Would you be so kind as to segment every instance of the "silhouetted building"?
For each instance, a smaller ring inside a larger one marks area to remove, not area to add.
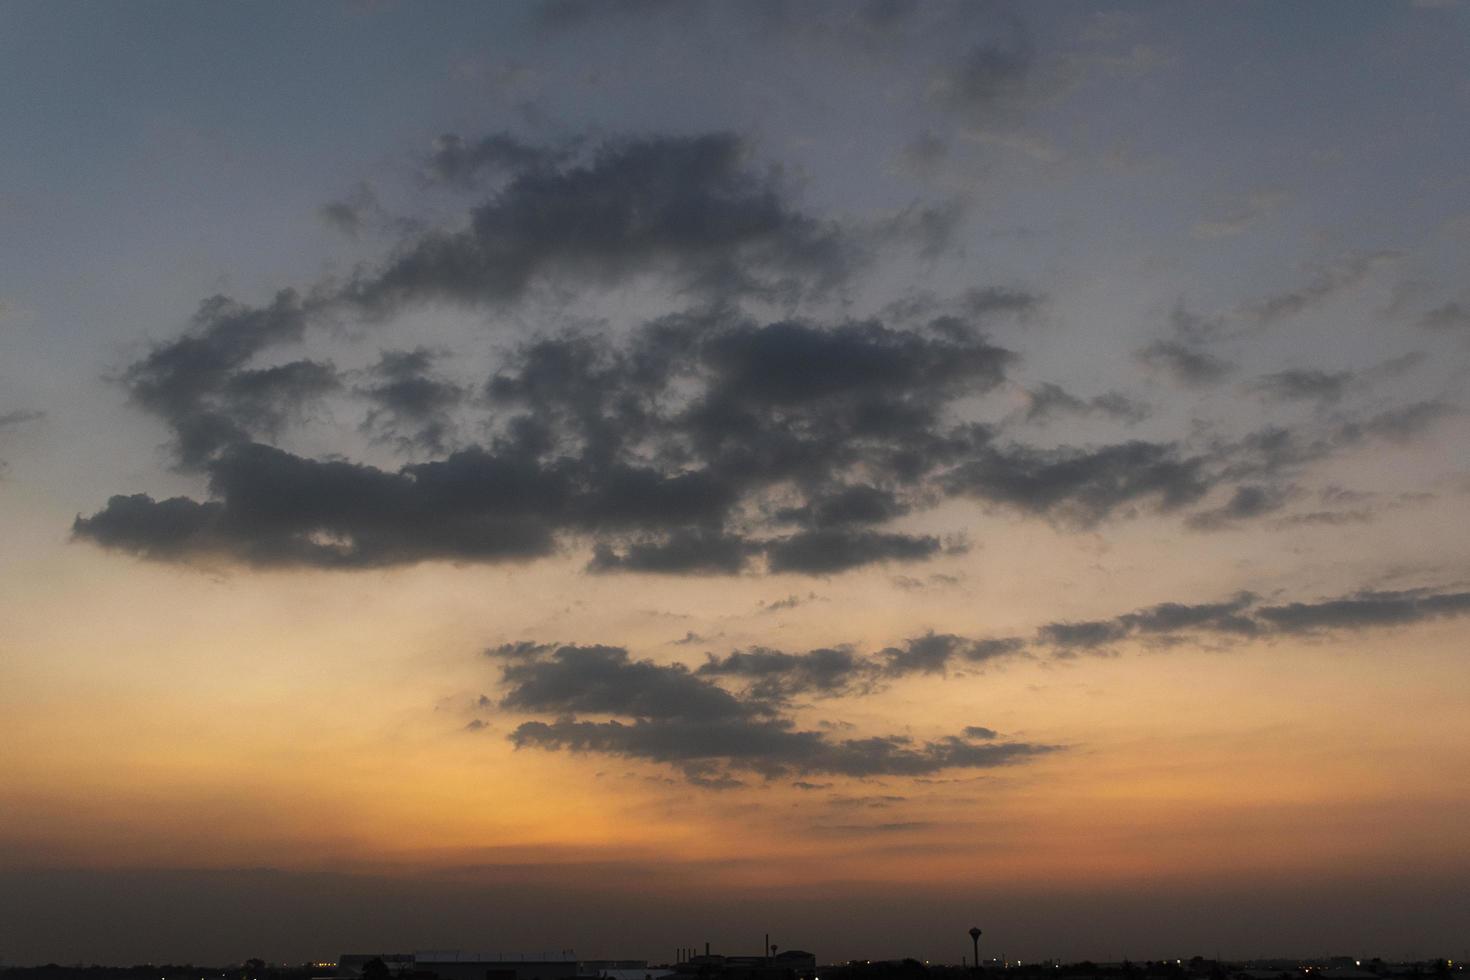
[[[573,956],[546,954],[532,954],[518,955],[473,953],[461,951],[423,951],[415,954],[414,960],[416,969],[437,975],[440,980],[576,980],[580,973],[578,961]]]
[[[336,975],[342,978],[361,978],[365,966],[374,960],[381,960],[391,974],[395,976],[406,973],[412,974],[414,967],[414,953],[345,953],[338,957]]]

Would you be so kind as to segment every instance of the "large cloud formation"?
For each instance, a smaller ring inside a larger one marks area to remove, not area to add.
[[[380,265],[249,306],[218,296],[204,302],[184,335],[155,347],[119,374],[134,403],[167,423],[178,466],[207,480],[206,499],[120,494],[74,524],[75,537],[155,560],[239,563],[259,567],[370,568],[433,560],[492,562],[528,560],[573,545],[589,549],[591,573],[732,574],[759,567],[778,574],[831,575],[876,563],[921,561],[965,549],[964,536],[924,533],[905,521],[949,496],[1075,528],[1141,512],[1182,513],[1189,527],[1217,529],[1280,507],[1293,469],[1368,438],[1401,438],[1436,417],[1432,402],[1370,419],[1335,419],[1335,430],[1309,438],[1281,430],[1207,443],[1133,438],[1084,446],[1034,445],[1009,436],[1004,415],[986,418],[983,397],[1008,385],[1019,357],[986,335],[993,320],[1032,312],[1038,299],[1015,289],[975,288],[955,302],[891,308],[884,317],[760,315],[749,312],[839,290],[878,248],[911,246],[906,232],[820,219],[802,210],[778,169],[758,165],[742,141],[728,134],[565,143],[545,148],[500,133],[475,141],[442,137],[425,169],[429,180],[484,197],[458,227],[412,232]],[[367,370],[347,373],[324,358],[281,358],[286,349],[350,321],[396,327],[406,311],[430,303],[499,310],[542,296],[587,295],[649,279],[687,307],[622,331],[553,333],[520,341],[470,385],[437,373],[443,353],[416,345],[388,346]],[[371,442],[418,459],[395,467],[293,453],[279,443],[328,397],[356,404]],[[1084,400],[1049,382],[1028,389],[1030,422],[1068,411],[1132,425],[1146,410],[1119,392]],[[1179,343],[1204,344],[1214,331],[1181,311],[1174,316]],[[1300,379],[1275,379],[1271,390],[1295,390]],[[1175,359],[1195,381],[1209,374]]]
[[[1392,591],[1367,590],[1318,600],[1270,603],[1249,592],[1207,603],[1164,602],[1100,620],[1047,622],[1028,638],[1014,636],[975,638],[929,632],[865,655],[843,644],[794,653],[762,646],[709,655],[697,667],[634,659],[623,646],[510,643],[485,651],[499,667],[502,695],[494,705],[510,714],[544,716],[518,723],[509,736],[516,747],[618,756],[675,766],[692,782],[717,788],[735,784],[742,772],[783,779],[805,775],[924,777],[948,769],[974,769],[1016,764],[1059,748],[1040,743],[1006,741],[984,726],[967,726],[961,734],[927,741],[898,736],[838,738],[828,731],[801,729],[791,715],[802,701],[867,696],[899,678],[964,672],[1019,659],[1067,659],[1083,654],[1104,654],[1125,640],[1156,647],[1249,642],[1406,626],[1435,619],[1470,615],[1470,592],[1427,588]]]
[[[827,732],[800,728],[778,702],[750,692],[738,695],[718,686],[709,672],[633,659],[624,648],[605,646],[518,645],[489,651],[501,664],[504,693],[498,705],[508,711],[553,714],[554,721],[525,721],[509,736],[517,747],[613,755],[673,765],[695,784],[718,787],[736,784],[739,773],[755,773],[769,778],[817,774],[862,778],[881,776],[923,776],[946,770],[990,768],[1012,764],[1055,750],[1053,746],[1001,740],[993,730],[970,725],[959,734],[929,741],[898,735],[838,739]]]

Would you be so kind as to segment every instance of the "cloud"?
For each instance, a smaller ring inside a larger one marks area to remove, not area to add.
[[[570,150],[529,144],[506,132],[497,132],[469,142],[460,134],[448,133],[435,139],[430,156],[424,168],[424,175],[429,181],[471,190],[482,185],[487,178],[506,178],[523,172],[546,171],[567,160]]]
[[[1175,444],[1132,441],[1088,449],[1065,448],[1042,450],[1015,444],[1002,449],[983,448],[953,470],[945,479],[951,492],[1059,519],[1080,526],[1092,526],[1124,506],[1146,502],[1163,512],[1198,501],[1209,489],[1204,458],[1187,455]]]
[[[343,198],[328,203],[319,208],[318,213],[322,220],[335,229],[351,238],[356,238],[368,230],[386,222],[387,218],[372,187],[364,183],[359,183]]]
[[[1301,313],[1363,282],[1374,271],[1397,260],[1401,254],[1391,251],[1347,255],[1331,264],[1319,268],[1308,282],[1294,289],[1288,290],[1247,305],[1244,309],[1245,314],[1262,324],[1270,324]]]
[[[181,460],[208,477],[209,497],[159,502],[143,494],[115,495],[104,509],[74,522],[76,537],[154,559],[347,569],[430,561],[517,562],[581,543],[591,548],[595,573],[734,574],[756,566],[775,573],[828,575],[879,563],[920,561],[965,548],[932,535],[887,529],[886,524],[948,496],[974,499],[1069,528],[1088,528],[1115,517],[1191,510],[1217,488],[1234,494],[1226,506],[1185,516],[1195,527],[1222,527],[1270,512],[1285,499],[1284,477],[1315,461],[1375,440],[1409,440],[1456,409],[1438,400],[1410,403],[1369,415],[1331,417],[1322,432],[1274,428],[1200,445],[1148,440],[1047,448],[996,439],[994,428],[964,419],[957,406],[1002,385],[1016,356],[980,334],[974,322],[948,313],[904,328],[877,321],[752,320],[726,307],[699,308],[649,321],[619,341],[574,332],[533,340],[511,350],[476,398],[433,370],[437,355],[422,348],[384,351],[351,392],[368,403],[365,431],[405,452],[439,454],[462,430],[454,412],[473,405],[487,410],[485,442],[395,469],[298,455],[257,440],[345,385],[331,364],[303,359],[257,368],[249,360],[267,342],[299,339],[313,302],[285,293],[264,311],[211,301],[187,336],[156,349],[126,372],[136,398],[175,419]],[[1328,395],[1345,378],[1283,371],[1266,381],[1271,391]],[[1187,339],[1209,334],[1184,315],[1175,327]],[[1040,398],[1064,403],[1072,396],[1042,386]]]
[[[278,292],[270,305],[250,308],[221,295],[204,300],[183,337],[156,347],[125,370],[121,377],[134,403],[164,419],[175,433],[173,447],[181,466],[199,466],[222,449],[274,431],[293,413],[338,385],[332,366],[306,360],[268,367],[247,366],[258,355],[269,348],[301,341],[317,303],[289,289]]]
[[[1290,491],[1286,488],[1250,484],[1237,486],[1228,501],[1217,508],[1193,513],[1186,521],[1186,525],[1195,530],[1211,531],[1224,529],[1239,521],[1259,517],[1276,511],[1285,505],[1290,496]]]
[[[747,683],[752,696],[768,701],[784,701],[799,695],[832,695],[850,692],[855,685],[865,684],[873,672],[871,664],[846,647],[821,648],[801,653],[789,653],[779,650],[757,647],[746,650],[732,652],[723,657],[712,655],[696,670],[699,675],[729,678]]]
[[[1181,513],[1198,527],[1224,527],[1268,512],[1264,487],[1284,486],[1283,473],[1372,439],[1406,439],[1451,409],[1436,401],[1403,406],[1368,417],[1331,417],[1335,430],[1313,436],[1285,430],[1233,440],[1119,441],[1045,447],[997,437],[1006,420],[983,422],[984,396],[1006,385],[1019,356],[982,332],[996,318],[1028,318],[1040,307],[1040,295],[1008,286],[974,287],[946,301],[916,293],[878,317],[750,316],[742,299],[777,297],[789,277],[800,293],[818,295],[849,276],[869,237],[798,210],[779,171],[753,163],[746,145],[728,134],[610,139],[537,147],[502,133],[478,141],[440,140],[430,166],[459,187],[497,174],[463,225],[408,235],[384,262],[253,307],[220,296],[204,301],[183,335],[153,347],[119,374],[133,401],[168,424],[178,465],[203,479],[207,493],[164,500],[124,493],[73,523],[74,537],[155,560],[269,567],[378,568],[428,561],[515,562],[581,547],[592,573],[830,575],[876,564],[925,561],[966,547],[959,539],[893,527],[895,521],[954,496],[1076,529],[1144,513]],[[583,298],[651,276],[672,289],[686,308],[635,324],[562,330],[512,340],[472,369],[453,351],[384,346],[368,368],[344,373],[329,361],[290,355],[345,321],[377,321],[444,300],[497,310],[553,287]],[[330,420],[344,402],[362,410],[361,432],[406,462],[373,464],[282,449],[297,428]],[[1194,383],[1219,378],[1227,369],[1210,351],[1221,325],[1176,307],[1169,338],[1143,352]],[[1075,414],[1129,425],[1147,408],[1121,391],[1083,398],[1044,380],[1029,391],[1031,422]],[[1329,398],[1348,378],[1301,370],[1270,375],[1260,383],[1275,396]],[[1235,495],[1224,507],[1191,514],[1215,490]]]
[[[418,449],[443,454],[452,438],[454,426],[452,411],[463,402],[467,394],[462,387],[432,374],[431,370],[436,354],[421,346],[413,350],[388,350],[381,352],[379,360],[368,372],[370,380],[356,389],[371,405],[362,427],[375,437],[387,440],[406,450]]]
[[[886,648],[878,654],[874,661],[876,672],[885,677],[900,677],[915,674],[944,674],[956,659],[973,664],[980,664],[1013,656],[1024,651],[1026,642],[1019,638],[969,639],[952,634],[936,634],[932,632],[907,640],[900,646]]]
[[[1365,591],[1346,597],[1307,603],[1297,602],[1260,608],[1256,614],[1277,632],[1293,634],[1409,625],[1433,619],[1470,614],[1470,592],[1437,592],[1429,590]]]
[[[945,675],[954,665],[984,665],[1023,655],[1028,643],[1019,637],[973,639],[955,635],[929,632],[863,657],[847,646],[836,646],[795,653],[760,647],[734,651],[723,657],[709,655],[707,662],[698,668],[700,674],[734,679],[747,684],[749,693],[767,700],[784,701],[801,695],[844,696],[867,694],[880,689],[882,681],[917,675]]]
[[[844,278],[857,256],[840,231],[795,210],[777,171],[752,168],[746,146],[732,134],[665,136],[604,142],[586,158],[557,168],[536,164],[518,171],[486,201],[473,209],[465,229],[431,231],[410,243],[378,271],[356,275],[341,291],[342,301],[383,315],[409,304],[440,300],[474,305],[516,302],[537,284],[550,278],[605,286],[649,274],[660,274],[681,288],[719,296],[750,292],[771,296],[831,288]]]
[[[931,631],[865,656],[842,644],[794,653],[759,646],[707,657],[697,668],[634,659],[625,648],[517,642],[485,651],[499,667],[503,692],[497,704],[505,712],[551,716],[518,724],[510,737],[518,747],[613,755],[672,765],[697,785],[723,786],[743,771],[771,778],[816,775],[859,777],[931,775],[940,771],[1012,764],[1055,750],[1054,746],[1006,741],[995,729],[972,724],[954,736],[925,740],[902,736],[837,738],[831,730],[800,729],[789,711],[793,698],[865,696],[896,678],[945,674],[956,664],[983,664],[1027,655],[1029,649],[1048,650],[1054,658],[1109,654],[1115,645],[1129,639],[1164,648],[1191,643],[1236,643],[1404,626],[1470,614],[1470,593],[1440,587],[1393,591],[1368,590],[1312,601],[1269,603],[1250,591],[1207,603],[1163,602],[1104,619],[1048,622],[1038,627],[1030,641],[1021,637],[973,638]]]
[[[1035,314],[1045,301],[1041,295],[1024,290],[1002,287],[985,287],[967,290],[961,297],[960,304],[963,314],[974,318],[981,319],[1004,314],[1025,318]]]
[[[1219,383],[1235,370],[1235,365],[1210,351],[1209,347],[1217,341],[1224,328],[1224,322],[1219,318],[1207,318],[1188,311],[1182,304],[1175,307],[1170,316],[1170,336],[1154,341],[1137,352],[1138,360],[1147,367],[1166,372],[1177,382],[1188,387],[1202,387]]]
[[[13,410],[5,413],[0,413],[0,431],[15,428],[45,418],[45,413],[37,410]]]
[[[1430,399],[1388,409],[1364,418],[1343,422],[1333,437],[1343,444],[1352,444],[1367,438],[1379,438],[1401,443],[1419,436],[1440,420],[1460,413],[1459,408],[1437,399]]]
[[[720,721],[770,716],[774,709],[760,702],[740,699],[679,665],[664,666],[632,659],[625,649],[608,646],[560,646],[543,654],[504,662],[500,671],[507,690],[499,703],[503,709],[530,712],[611,714],[668,720]]]
[[[1140,360],[1146,365],[1166,371],[1177,381],[1188,386],[1202,386],[1219,383],[1236,369],[1233,364],[1197,346],[1193,346],[1176,340],[1158,340],[1141,349],[1138,355]]]
[[[927,559],[939,553],[942,547],[940,540],[935,536],[836,529],[820,529],[776,539],[765,545],[769,568],[772,573],[832,574],[871,564],[892,561],[915,561]]]
[[[1253,387],[1270,398],[1281,401],[1313,401],[1323,405],[1339,401],[1358,377],[1350,371],[1331,372],[1314,369],[1290,369],[1261,376]]]
[[[712,532],[679,530],[663,539],[631,542],[621,554],[605,542],[597,544],[587,570],[595,572],[635,572],[673,574],[735,574],[742,570],[754,549],[750,543],[736,536]]]
[[[831,775],[857,778],[922,776],[955,769],[984,769],[1013,765],[1056,750],[1056,746],[1024,742],[976,743],[957,736],[921,742],[905,736],[835,739],[822,732],[798,729],[789,721],[667,719],[623,721],[586,721],[559,719],[553,722],[530,721],[520,724],[511,737],[517,747],[613,755],[675,765],[688,772],[691,766],[719,765],[731,771],[752,771],[769,778],[803,775]]]
[[[1055,750],[1055,746],[998,740],[993,731],[973,725],[961,734],[926,741],[898,735],[838,739],[827,732],[799,728],[776,701],[761,697],[759,680],[771,673],[791,674],[794,661],[814,684],[823,682],[828,661],[841,673],[844,663],[841,651],[816,651],[795,661],[757,650],[742,658],[711,659],[697,674],[682,666],[632,659],[625,649],[600,647],[558,647],[533,659],[504,663],[501,669],[505,693],[499,703],[504,710],[555,715],[553,721],[533,720],[520,723],[509,737],[517,747],[619,756],[675,766],[695,785],[729,786],[740,772],[755,772],[769,779],[827,775],[861,778],[880,776],[921,776],[954,769],[979,769],[1013,765]],[[743,696],[733,695],[710,679],[723,674],[757,678],[758,684]]]
[[[716,308],[650,321],[623,344],[576,334],[534,340],[514,351],[483,388],[495,434],[487,443],[396,469],[304,457],[249,439],[247,428],[268,428],[266,416],[339,384],[335,373],[305,360],[266,370],[239,366],[267,335],[299,336],[301,304],[286,296],[277,313],[234,335],[244,312],[227,304],[200,334],[159,349],[132,372],[142,392],[179,418],[202,416],[228,396],[228,424],[218,438],[185,454],[207,476],[212,500],[170,503],[168,519],[144,512],[159,504],[144,495],[114,498],[104,510],[75,522],[76,536],[156,559],[205,558],[265,566],[372,567],[429,560],[503,561],[550,553],[560,539],[592,540],[594,572],[735,573],[762,555],[770,571],[827,575],[874,562],[923,560],[944,550],[939,538],[868,528],[906,513],[903,488],[919,486],[971,441],[974,430],[951,431],[942,414],[948,402],[998,387],[1013,356],[950,316],[908,330],[869,321],[828,324],[794,321],[761,324]],[[432,373],[436,355],[422,349],[385,351],[353,392],[369,403],[365,430],[408,451],[445,450],[455,430],[452,411],[470,400],[463,388]],[[795,493],[798,503],[768,510],[766,502]],[[211,365],[207,372],[176,369],[180,360]],[[774,528],[795,522],[802,530],[773,536]]]
[[[1449,302],[1423,313],[1416,322],[1419,326],[1433,330],[1452,330],[1470,328],[1470,309],[1457,302]]]
[[[805,599],[793,594],[781,599],[767,603],[762,602],[762,612],[770,613],[783,611],[795,608],[817,597],[814,592]]]
[[[1121,623],[1109,621],[1081,621],[1077,622],[1058,622],[1045,625],[1038,630],[1038,638],[1055,648],[1067,650],[1080,648],[1091,650],[1116,642],[1127,635],[1128,629]]]
[[[1266,605],[1258,595],[1242,591],[1228,601],[1200,604],[1163,603],[1105,620],[1049,623],[1037,629],[1036,642],[1064,655],[1079,651],[1099,652],[1126,638],[1139,638],[1154,644],[1170,645],[1207,638],[1217,641],[1268,639],[1284,635],[1357,631],[1363,629],[1406,626],[1435,619],[1470,614],[1470,593],[1429,588],[1389,592],[1369,590],[1316,601]]]
[[[1150,410],[1148,406],[1119,392],[1108,392],[1085,400],[1074,395],[1054,383],[1044,383],[1026,392],[1028,403],[1024,418],[1027,422],[1040,423],[1067,416],[1088,416],[1099,415],[1129,424],[1137,423],[1148,417]]]
[[[209,465],[211,491],[220,499],[201,503],[182,497],[157,502],[147,495],[113,496],[101,512],[75,520],[75,536],[146,557],[166,560],[219,559],[266,567],[372,568],[439,558],[464,561],[518,560],[548,554],[555,544],[548,520],[571,494],[560,474],[533,464],[494,457],[478,451],[459,452],[442,461],[409,466],[395,472],[347,462],[309,460],[266,445],[249,444],[233,448]]]
[[[603,141],[576,155],[557,149],[531,147],[500,133],[470,145],[448,138],[438,141],[429,170],[462,184],[493,164],[509,175],[490,197],[470,211],[464,227],[411,233],[380,266],[359,269],[345,282],[322,281],[304,293],[283,289],[265,306],[251,307],[219,295],[203,301],[188,331],[129,365],[119,376],[135,404],[163,419],[173,431],[175,453],[183,466],[196,467],[227,447],[269,435],[337,385],[329,364],[260,365],[259,359],[274,349],[303,341],[309,328],[348,316],[380,321],[410,306],[447,302],[479,306],[513,304],[539,285],[553,282],[603,288],[648,275],[663,276],[680,289],[706,296],[783,295],[832,289],[859,259],[861,237],[797,211],[777,170],[752,165],[746,146],[732,134]],[[355,231],[376,203],[361,194],[328,207],[328,218]]]

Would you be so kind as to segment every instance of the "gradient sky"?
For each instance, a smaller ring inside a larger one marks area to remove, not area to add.
[[[315,4],[4,3],[0,18],[0,873],[0,954],[7,962],[305,960],[356,948],[575,949],[584,956],[668,957],[676,945],[754,952],[762,934],[829,959],[910,955],[957,961],[978,921],[990,953],[1026,958],[1350,953],[1461,957],[1470,898],[1470,400],[1470,8],[1458,3],[1133,4],[561,2],[434,6],[365,1]]]

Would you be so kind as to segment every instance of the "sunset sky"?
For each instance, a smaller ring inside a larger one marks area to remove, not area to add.
[[[0,12],[0,928],[3,962],[307,960],[355,949],[547,950],[664,960],[680,945],[755,953],[762,937],[819,956],[960,959],[978,922],[990,956],[1095,958],[1322,954],[1464,957],[1470,892],[1470,4],[1435,2],[1100,4],[614,0],[528,4],[11,2]]]

